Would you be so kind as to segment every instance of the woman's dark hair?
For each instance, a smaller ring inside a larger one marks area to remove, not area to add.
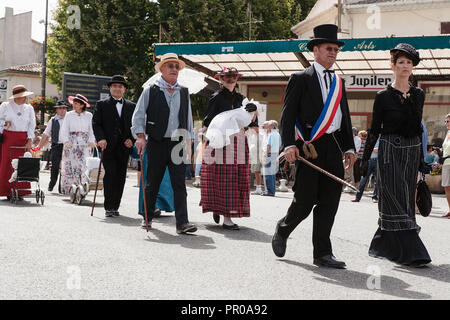
[[[412,61],[412,59],[409,55],[404,52],[398,50],[391,53],[391,63],[395,65],[397,61],[400,57],[404,57]]]
[[[82,111],[84,112],[86,110],[86,106],[85,102],[79,99],[76,98],[72,101],[75,101],[83,105]]]

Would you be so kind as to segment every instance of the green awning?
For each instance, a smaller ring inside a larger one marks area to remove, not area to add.
[[[229,54],[252,53],[268,53],[291,52],[305,52],[310,51],[305,47],[309,40],[276,40],[272,41],[254,41],[232,42],[194,43],[166,44],[155,44],[155,54],[158,56],[171,52],[180,55]],[[417,49],[445,49],[450,48],[450,36],[425,36],[421,37],[402,37],[380,38],[352,39],[343,39],[346,44],[342,47],[342,51],[365,51],[388,50],[403,42],[409,43]]]

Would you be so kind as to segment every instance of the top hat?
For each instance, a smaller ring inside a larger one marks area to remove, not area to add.
[[[413,65],[416,66],[420,61],[421,60],[419,54],[413,46],[409,44],[405,43],[399,43],[396,47],[390,50],[391,53],[398,51],[400,51],[404,53],[413,61]]]
[[[53,107],[56,108],[69,108],[69,107],[65,102],[64,100],[59,100],[55,106]]]
[[[113,83],[117,83],[122,84],[126,87],[124,88],[128,88],[128,86],[124,77],[120,75],[114,75],[108,83],[108,87],[110,87]]]
[[[160,61],[156,64],[155,69],[158,72],[160,72],[160,68],[166,63],[171,62],[176,62],[178,63],[180,67],[179,70],[182,70],[186,66],[185,62],[179,59],[177,54],[173,53],[166,53],[161,57]]]
[[[8,98],[8,100],[13,99],[24,97],[34,94],[33,92],[27,91],[27,89],[22,85],[18,85],[14,87],[13,86],[12,93],[13,94],[12,96]]]
[[[307,47],[310,51],[313,51],[314,46],[323,43],[332,43],[336,44],[341,47],[346,43],[337,39],[338,28],[336,25],[332,24],[324,24],[322,25],[316,26],[313,30],[314,34],[314,38],[308,42]]]
[[[234,67],[223,67],[222,71],[221,71],[214,75],[214,78],[218,79],[219,78],[222,76],[229,75],[236,75],[238,78],[242,76],[244,74],[239,73],[237,69]]]
[[[85,104],[88,109],[90,106],[90,105],[87,98],[80,94],[76,94],[75,96],[69,96],[68,98],[68,102],[71,104],[73,104],[74,100],[76,100],[80,101]]]

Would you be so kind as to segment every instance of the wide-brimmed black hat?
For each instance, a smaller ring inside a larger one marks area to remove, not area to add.
[[[421,60],[419,54],[413,46],[409,44],[405,43],[399,43],[396,47],[390,50],[391,53],[398,51],[400,51],[404,53],[413,61],[413,65],[416,66],[420,61]]]
[[[65,102],[64,100],[59,100],[55,106],[53,107],[56,108],[64,108],[68,109],[69,107]]]
[[[338,28],[339,27],[333,24],[324,24],[322,25],[316,26],[313,30],[314,34],[314,38],[308,42],[307,47],[310,51],[313,51],[314,46],[323,43],[332,43],[336,44],[341,47],[346,43],[337,39]]]
[[[117,83],[122,84],[127,88],[128,88],[128,86],[124,77],[120,75],[114,75],[110,81],[108,83],[108,87],[110,87],[113,83]]]

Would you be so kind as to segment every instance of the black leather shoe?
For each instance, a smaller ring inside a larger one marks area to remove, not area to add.
[[[193,224],[185,223],[187,224],[180,225],[182,226],[177,226],[176,231],[179,234],[188,233],[192,233],[197,231],[197,227]]]
[[[114,215],[114,211],[112,210],[105,210],[105,217],[113,217]]]
[[[237,224],[229,225],[223,224],[223,228],[227,230],[238,230],[240,229],[238,225]]]
[[[275,232],[275,233],[272,239],[272,248],[275,255],[279,257],[283,257],[285,255],[287,243],[287,239],[285,238],[284,238],[278,234],[278,225]]]
[[[119,215],[120,217],[120,214],[118,210],[114,210],[113,215],[118,217]]]
[[[52,192],[53,190],[53,186],[49,186],[48,189],[49,192]]]
[[[346,266],[345,262],[339,261],[332,255],[330,254],[331,255],[327,255],[320,258],[314,259],[313,264],[319,266],[333,268],[340,269],[344,269],[347,267]]]
[[[154,213],[153,218],[156,218],[161,216],[161,210],[159,209],[155,209]]]
[[[219,224],[220,222],[220,215],[216,214],[213,214],[213,218],[216,224]]]

